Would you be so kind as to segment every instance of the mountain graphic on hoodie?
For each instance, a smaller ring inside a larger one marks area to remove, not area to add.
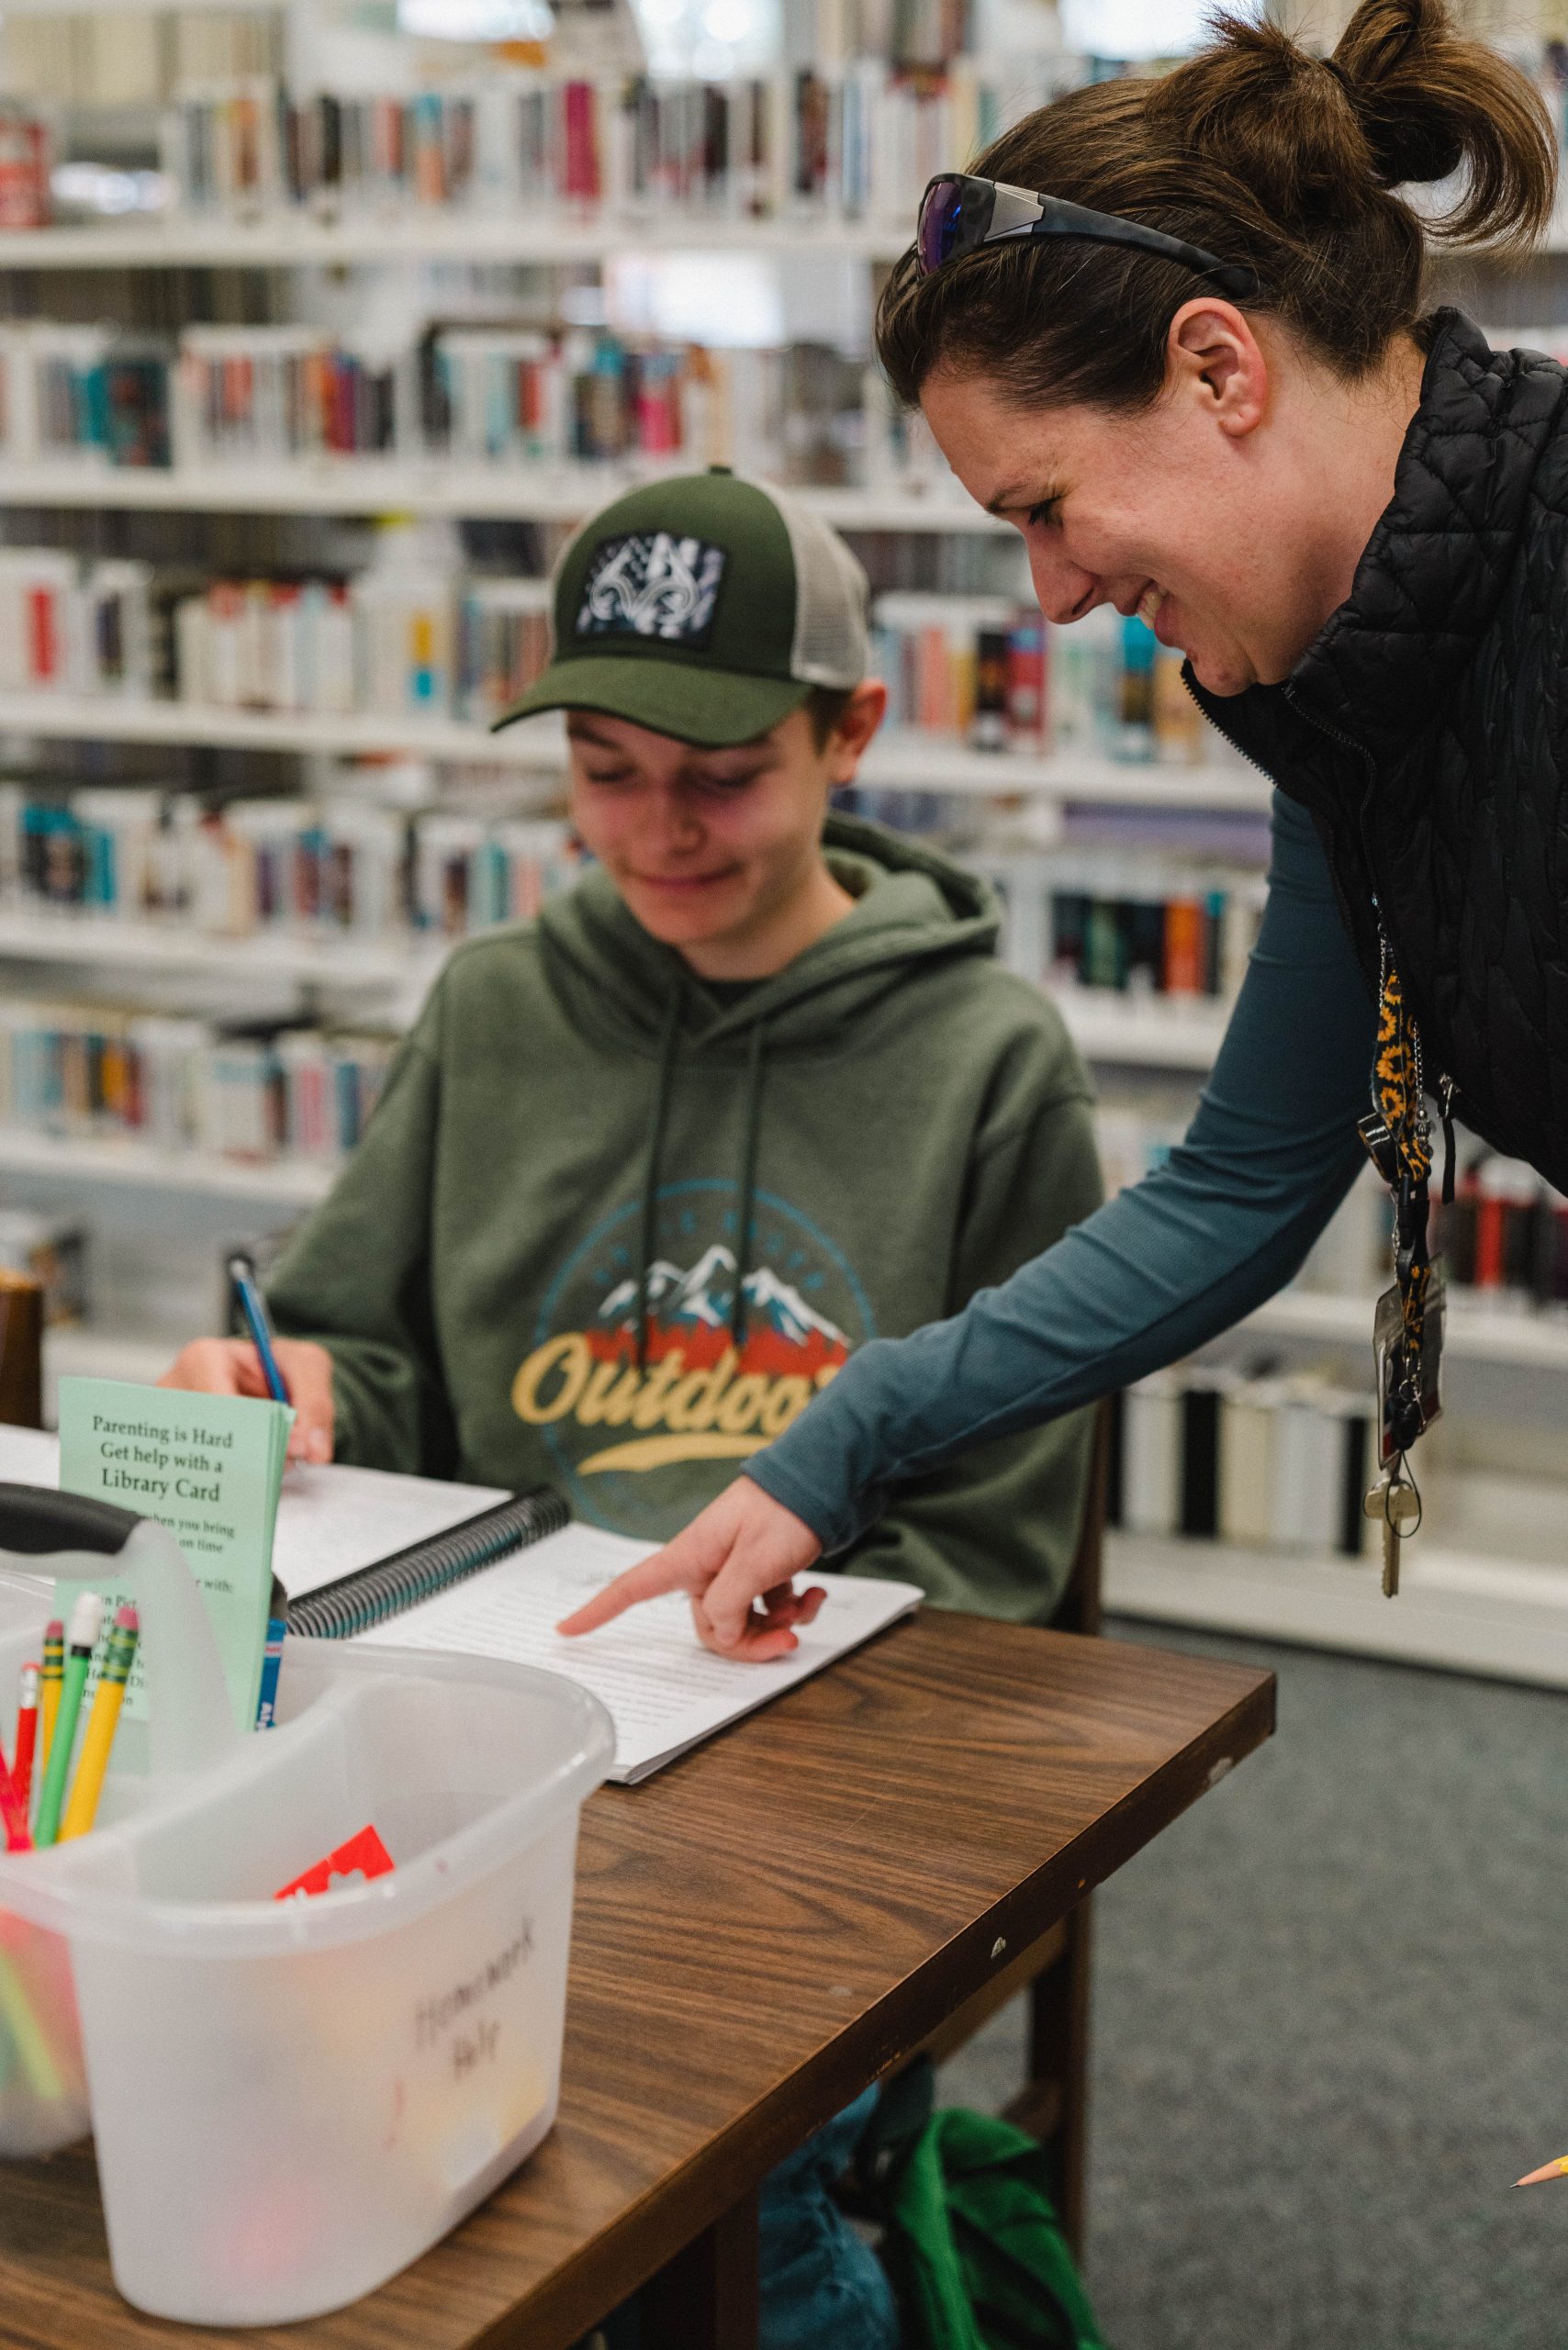
[[[646,1295],[651,1336],[657,1355],[680,1343],[692,1368],[716,1358],[729,1341],[737,1261],[733,1250],[716,1242],[688,1270],[664,1259],[650,1265]],[[812,1309],[798,1290],[766,1265],[748,1272],[743,1284],[746,1333],[740,1358],[743,1368],[795,1369],[810,1373],[827,1362],[842,1362],[850,1351],[850,1338],[834,1322]],[[602,1301],[596,1316],[601,1329],[634,1334],[638,1283],[630,1278],[614,1288]],[[768,1361],[753,1360],[765,1351]]]

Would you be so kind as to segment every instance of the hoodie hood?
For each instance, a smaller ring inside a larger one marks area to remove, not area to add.
[[[651,937],[633,918],[602,869],[592,867],[573,890],[546,905],[539,920],[546,975],[572,1022],[596,1040],[658,1058],[671,1029],[682,1058],[693,1052],[733,1063],[747,1058],[752,1030],[765,1026],[769,1056],[831,1051],[870,1004],[902,980],[916,963],[994,954],[1002,924],[999,905],[990,887],[933,850],[864,820],[836,813],[829,816],[823,837],[830,869],[857,901],[852,912],[772,978],[757,982],[739,1003],[722,1007],[677,952]]]

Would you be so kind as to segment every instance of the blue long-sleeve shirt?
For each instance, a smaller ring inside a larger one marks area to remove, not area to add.
[[[1276,792],[1269,895],[1260,936],[1213,1072],[1184,1140],[1159,1169],[1119,1195],[999,1287],[978,1292],[961,1313],[901,1339],[868,1343],[782,1437],[748,1464],[746,1473],[812,1528],[829,1551],[843,1548],[879,1515],[890,1485],[937,1468],[972,1445],[1041,1423],[1173,1361],[1232,1325],[1291,1280],[1365,1161],[1355,1122],[1368,1105],[1375,1012],[1336,905],[1326,860],[1308,816]]]

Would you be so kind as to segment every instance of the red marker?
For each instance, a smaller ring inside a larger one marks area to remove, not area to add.
[[[16,1758],[13,1775],[16,1791],[25,1810],[29,1804],[39,1713],[39,1665],[31,1662],[23,1665],[20,1679],[20,1700],[18,1708]]]

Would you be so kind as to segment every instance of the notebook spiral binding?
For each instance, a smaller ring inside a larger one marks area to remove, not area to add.
[[[560,1494],[546,1486],[498,1505],[442,1535],[431,1538],[288,1604],[285,1620],[289,1633],[332,1639],[349,1638],[442,1592],[504,1556],[563,1529],[570,1522],[570,1509]]]

